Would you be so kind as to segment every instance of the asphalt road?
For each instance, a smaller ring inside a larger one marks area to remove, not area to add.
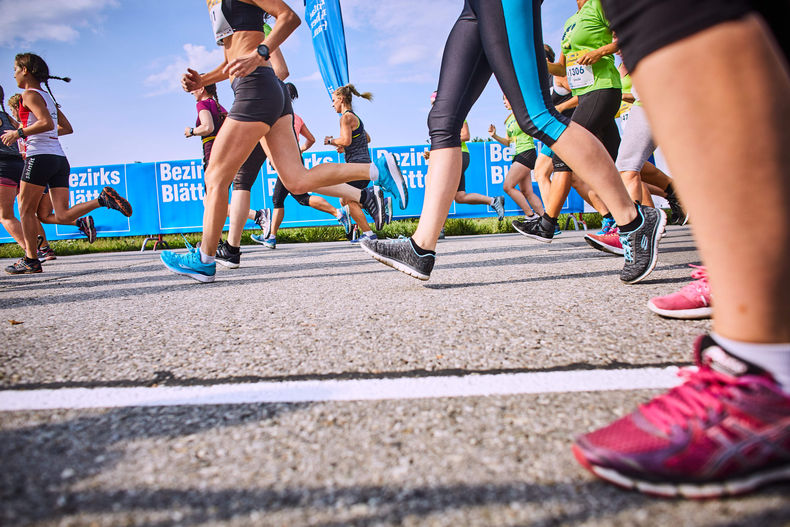
[[[219,269],[215,284],[202,284],[168,273],[153,252],[58,257],[40,276],[0,277],[0,391],[110,387],[219,386],[268,381],[424,378],[527,372],[629,369],[689,364],[693,339],[709,328],[709,321],[668,321],[654,316],[644,306],[651,296],[669,293],[686,283],[697,256],[688,228],[669,227],[657,268],[645,282],[630,287],[619,283],[620,260],[589,249],[577,232],[567,232],[547,247],[514,234],[451,238],[441,243],[432,279],[424,284],[379,264],[348,243],[278,245],[277,250],[245,246],[240,270]],[[655,389],[412,399],[391,397],[381,400],[186,405],[0,412],[0,525],[629,525],[790,525],[789,485],[772,486],[746,497],[701,502],[655,499],[617,489],[591,478],[572,458],[569,445],[575,436],[603,425],[652,396]]]

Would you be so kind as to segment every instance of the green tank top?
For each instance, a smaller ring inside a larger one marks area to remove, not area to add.
[[[515,142],[515,154],[517,155],[521,153],[535,148],[534,141],[532,137],[521,130],[512,112],[508,117],[505,122],[508,137]]]
[[[593,65],[582,66],[578,64],[578,59],[587,52],[612,43],[612,33],[601,6],[600,0],[588,0],[580,10],[566,22],[561,48],[566,58],[566,67],[567,77],[574,96],[582,95],[597,90],[609,88],[621,89],[622,85],[613,55],[606,55]]]

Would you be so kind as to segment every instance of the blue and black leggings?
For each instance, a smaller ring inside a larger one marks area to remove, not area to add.
[[[466,0],[463,10],[451,31],[445,46],[442,62],[437,97],[428,118],[432,149],[460,147],[460,132],[466,116],[484,89],[493,73],[510,103],[517,122],[524,132],[551,146],[569,125],[569,120],[555,111],[550,98],[547,80],[548,76],[541,26],[541,0]]]

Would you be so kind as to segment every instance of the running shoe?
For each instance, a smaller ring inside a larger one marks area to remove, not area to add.
[[[98,201],[100,206],[120,211],[124,216],[129,217],[132,215],[132,206],[127,200],[120,196],[116,190],[111,187],[104,187],[104,188],[98,197]]]
[[[343,206],[340,210],[341,216],[336,219],[344,229],[346,236],[351,232],[352,227],[347,206]]]
[[[399,201],[400,210],[405,210],[408,204],[408,187],[402,175],[397,161],[393,155],[387,152],[377,158],[375,163],[379,171],[379,177],[376,185],[380,186],[383,190],[397,197]]]
[[[665,296],[651,298],[648,303],[648,308],[655,313],[664,317],[678,319],[704,319],[712,317],[712,305],[711,292],[707,277],[706,267],[691,265],[695,269],[691,276],[695,280],[674,293]]]
[[[616,228],[616,221],[612,218],[603,217],[601,229],[595,234],[599,236],[605,235],[609,233]]]
[[[641,225],[633,231],[629,232],[620,231],[620,240],[624,253],[625,263],[619,279],[628,284],[635,284],[647,277],[653,270],[657,262],[658,244],[661,238],[666,222],[666,215],[663,210],[640,205],[638,209],[641,220]]]
[[[365,240],[378,240],[377,234],[373,233],[369,235],[363,233],[362,235],[358,237],[351,240],[349,241],[353,244],[359,243]]]
[[[40,260],[29,260],[25,257],[21,258],[14,264],[6,267],[5,270],[8,274],[16,275],[21,274],[31,274],[42,273],[43,271]]]
[[[384,205],[383,200],[383,193],[380,187],[374,185],[364,188],[362,192],[360,204],[374,220],[375,228],[378,230],[382,228],[383,224],[383,209]]]
[[[668,223],[675,225],[686,225],[688,218],[688,214],[683,208],[673,190],[672,192],[667,194],[666,199],[669,204],[671,212],[671,217]]]
[[[264,238],[270,237],[271,233],[271,222],[272,210],[268,208],[257,210],[254,221],[262,229]]]
[[[516,231],[529,238],[545,243],[551,243],[556,231],[556,225],[554,226],[547,227],[546,223],[549,223],[542,218],[534,221],[516,220],[512,221],[512,225]]]
[[[276,249],[276,237],[273,236],[268,238],[264,238],[263,235],[252,235],[251,238],[254,242],[258,243],[270,249]]]
[[[383,199],[383,216],[384,224],[390,224],[393,219],[393,214],[392,197],[388,196]]]
[[[230,245],[224,240],[220,239],[215,257],[217,262],[227,268],[235,269],[240,266],[240,261],[241,251],[234,253],[230,251]]]
[[[555,226],[554,237],[560,236],[563,233],[561,229],[557,226],[556,228]]]
[[[505,211],[504,206],[505,200],[504,196],[495,196],[491,205],[494,210],[497,214],[499,222],[504,219]]]
[[[762,485],[781,480],[790,480],[790,395],[784,392],[768,372],[733,355],[719,346],[708,336],[702,336],[695,343],[695,357],[698,368],[683,368],[678,375],[685,380],[683,384],[641,406],[635,411],[603,428],[579,437],[572,449],[577,460],[595,475],[617,486],[665,497],[709,498],[746,493]]]
[[[533,212],[534,213],[522,219],[525,221],[529,222],[538,220],[541,216]]]
[[[172,272],[177,274],[184,275],[204,283],[213,282],[215,278],[216,270],[216,263],[204,264],[201,260],[199,249],[194,247],[185,241],[188,251],[186,254],[177,254],[173,251],[167,250],[161,252],[160,258],[164,265]]]
[[[38,234],[37,239],[37,257],[41,262],[54,260],[56,259],[56,255],[54,251],[48,244],[44,246],[44,237]]]
[[[97,233],[94,222],[93,218],[89,215],[76,220],[76,225],[79,231],[86,235],[90,244],[94,243],[97,237]]]
[[[384,264],[420,280],[428,280],[435,263],[435,254],[418,255],[412,245],[411,239],[402,236],[397,239],[387,240],[363,240],[360,247],[375,259]]]
[[[611,254],[619,256],[623,256],[624,250],[620,240],[620,236],[618,228],[616,226],[614,229],[603,235],[597,234],[588,234],[584,236],[584,240],[592,247],[598,250]]]

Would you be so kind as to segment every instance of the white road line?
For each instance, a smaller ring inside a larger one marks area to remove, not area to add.
[[[110,388],[70,388],[50,390],[18,390],[0,391],[0,412],[37,410],[194,405],[215,405],[261,403],[384,400],[529,394],[569,392],[650,389],[670,388],[679,384],[676,366],[662,369],[658,368],[611,370],[596,370],[480,375],[385,379],[272,382],[205,386]]]

